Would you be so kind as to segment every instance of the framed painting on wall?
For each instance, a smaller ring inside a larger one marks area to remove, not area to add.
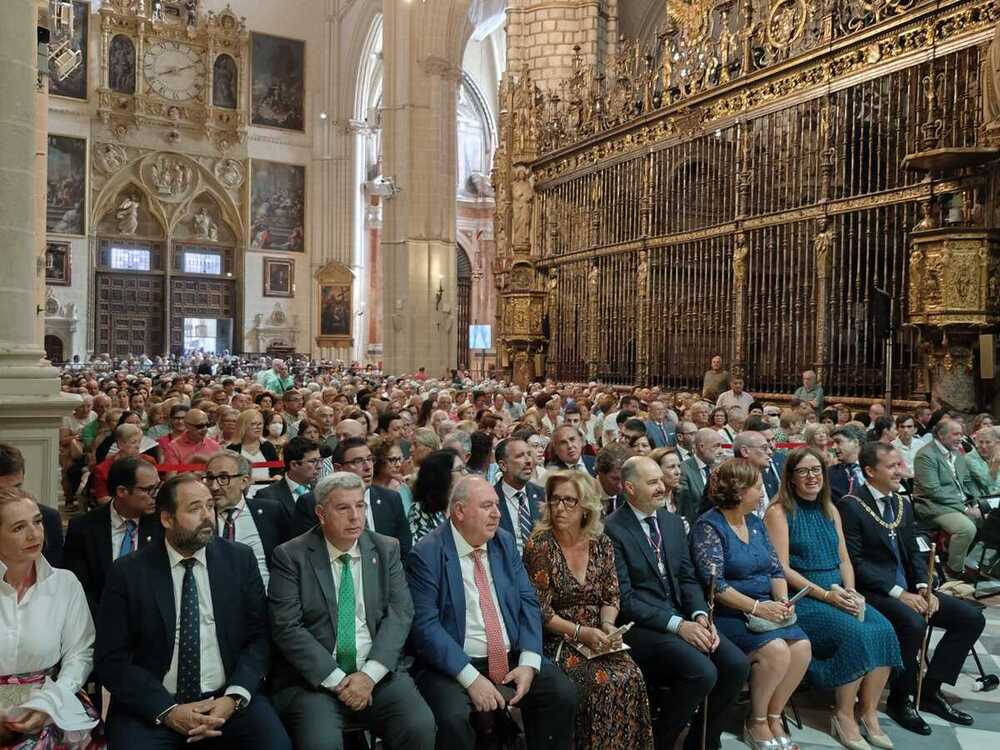
[[[73,35],[72,48],[80,51],[81,55],[80,64],[67,76],[60,80],[51,74],[49,78],[49,95],[85,100],[88,98],[87,86],[88,74],[88,40],[90,3],[78,0],[74,0],[72,4],[73,24]]]
[[[304,41],[253,33],[251,43],[251,124],[297,131],[304,131],[305,70]]]
[[[294,261],[275,258],[265,258],[263,265],[263,297],[293,297],[294,287]]]
[[[305,252],[304,232],[305,220],[305,166],[257,160],[251,160],[251,248],[255,249]]]
[[[46,215],[46,229],[48,233],[68,235],[84,235],[86,230],[87,139],[57,135],[48,135]]]
[[[45,258],[45,281],[47,285],[66,286],[71,285],[71,253],[70,242],[47,242]]]
[[[330,262],[316,273],[319,305],[318,316],[318,327],[319,335],[316,340],[318,346],[323,347],[353,346],[352,329],[353,318],[352,301],[354,275],[348,267],[338,262]]]

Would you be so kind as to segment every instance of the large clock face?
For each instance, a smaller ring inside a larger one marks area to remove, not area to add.
[[[178,102],[193,99],[201,93],[205,77],[205,63],[200,51],[189,45],[171,41],[162,41],[150,44],[145,53],[143,61],[143,71],[148,87],[154,92],[165,99]]]

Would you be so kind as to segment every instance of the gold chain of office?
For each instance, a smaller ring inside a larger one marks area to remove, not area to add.
[[[887,522],[866,503],[859,498],[855,497],[858,503],[871,517],[875,522],[890,532],[890,536],[894,538],[896,529],[902,524],[904,502],[902,496],[894,494],[897,506],[895,513],[895,520],[891,523]]]

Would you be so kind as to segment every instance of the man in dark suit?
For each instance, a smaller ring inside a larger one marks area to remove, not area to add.
[[[410,641],[418,659],[417,685],[434,714],[438,729],[438,750],[472,750],[476,738],[470,719],[470,711],[492,711],[508,704],[497,685],[511,685],[516,690],[508,703],[521,707],[528,750],[566,750],[571,746],[577,698],[574,682],[550,662],[541,660],[542,626],[538,601],[512,536],[499,527],[500,513],[495,489],[479,476],[462,477],[453,488],[448,520],[416,544],[405,565],[415,608]]]
[[[267,671],[269,652],[266,599],[254,554],[247,546],[218,539],[212,494],[194,474],[179,474],[164,483],[156,498],[157,511],[165,532],[165,542],[148,545],[139,552],[119,559],[111,569],[98,612],[95,663],[99,680],[112,695],[107,725],[110,748],[184,748],[191,739],[217,738],[215,743],[225,748],[264,747],[275,750],[291,750],[291,744],[270,702],[259,692]]]
[[[586,455],[582,453],[584,442],[581,432],[576,428],[570,425],[562,425],[553,432],[550,445],[553,452],[553,460],[548,464],[548,468],[563,469],[574,469],[587,472],[591,476],[596,476],[595,460],[594,456]]]
[[[688,750],[701,747],[703,721],[700,708],[708,696],[707,748],[719,748],[728,708],[734,703],[751,669],[745,655],[708,623],[706,601],[691,560],[682,519],[660,507],[666,490],[661,469],[651,458],[636,456],[625,462],[622,469],[623,486],[629,502],[606,519],[605,530],[614,545],[620,592],[619,624],[636,623],[624,637],[650,688],[671,687],[662,701],[654,739],[657,750],[670,750],[690,718],[692,727],[684,746]]]
[[[112,464],[108,477],[109,502],[71,519],[66,533],[65,554],[65,567],[75,574],[84,588],[92,614],[95,618],[105,582],[114,561],[151,543],[161,543],[163,536],[162,527],[155,513],[155,496],[160,484],[156,467],[136,457],[123,457]]]
[[[287,517],[278,501],[260,497],[246,498],[245,494],[252,480],[252,469],[248,459],[232,451],[223,451],[211,457],[205,467],[204,482],[213,495],[217,520],[217,532],[222,538],[245,544],[253,550],[265,589],[268,583],[273,549],[291,538]]]
[[[519,552],[523,552],[524,545],[541,513],[541,504],[544,500],[545,494],[543,488],[529,481],[534,469],[535,461],[534,452],[526,441],[510,438],[500,442],[495,451],[495,459],[502,473],[501,477],[495,486],[501,518],[500,526],[514,536]]]
[[[336,471],[347,471],[360,477],[365,484],[366,526],[380,534],[392,537],[399,541],[401,554],[404,560],[412,545],[411,533],[403,508],[402,500],[398,492],[373,485],[374,463],[372,452],[364,438],[354,437],[340,441],[333,455],[333,463]],[[293,523],[293,534],[297,536],[316,526],[315,497],[310,494],[299,501]]]
[[[362,726],[383,738],[389,748],[430,750],[434,747],[435,719],[402,665],[402,653],[414,614],[397,541],[365,528],[364,481],[352,473],[338,472],[319,480],[315,491],[318,526],[277,549],[269,591],[271,631],[279,652],[273,675],[275,704],[292,732],[298,750],[320,750],[342,746],[344,726]]]
[[[681,474],[680,484],[678,488],[677,503],[678,512],[692,524],[697,516],[703,500],[708,477],[712,469],[721,457],[721,450],[722,439],[718,432],[710,428],[700,428],[694,437],[692,455],[680,464]]]
[[[321,461],[319,446],[311,440],[297,436],[288,442],[283,451],[283,460],[285,464],[285,475],[257,492],[255,497],[274,500],[279,503],[286,517],[286,521],[290,529],[294,530],[293,520],[296,516],[296,508],[301,498],[309,494],[318,474]]]
[[[38,501],[38,506],[42,516],[44,533],[43,556],[52,567],[64,568],[64,541],[61,515],[57,509]],[[11,444],[0,443],[0,487],[20,488],[23,484],[25,465],[23,455],[20,450]]]
[[[831,433],[837,462],[828,468],[828,477],[833,501],[837,504],[844,495],[856,493],[864,483],[864,476],[858,462],[858,457],[862,446],[865,442],[865,435],[863,431],[850,425],[844,425],[834,429]]]
[[[927,627],[926,615],[930,612],[929,624],[944,633],[936,646],[925,677],[919,709],[961,725],[971,725],[974,717],[953,707],[940,692],[942,683],[955,684],[967,656],[986,625],[981,611],[971,604],[928,588],[928,553],[920,551],[914,529],[913,509],[909,500],[896,493],[907,468],[901,454],[890,445],[871,441],[862,447],[859,460],[867,482],[849,495],[845,495],[839,505],[847,547],[855,570],[856,585],[867,601],[893,623],[900,645],[904,668],[891,683],[886,713],[904,728],[926,735],[932,730],[922,719],[913,703],[920,666],[917,659]]]

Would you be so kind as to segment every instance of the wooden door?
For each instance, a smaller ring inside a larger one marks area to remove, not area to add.
[[[97,354],[107,353],[114,357],[125,357],[145,354],[151,357],[164,352],[163,312],[164,298],[162,277],[125,273],[110,273],[98,272],[96,276],[95,337]]]

